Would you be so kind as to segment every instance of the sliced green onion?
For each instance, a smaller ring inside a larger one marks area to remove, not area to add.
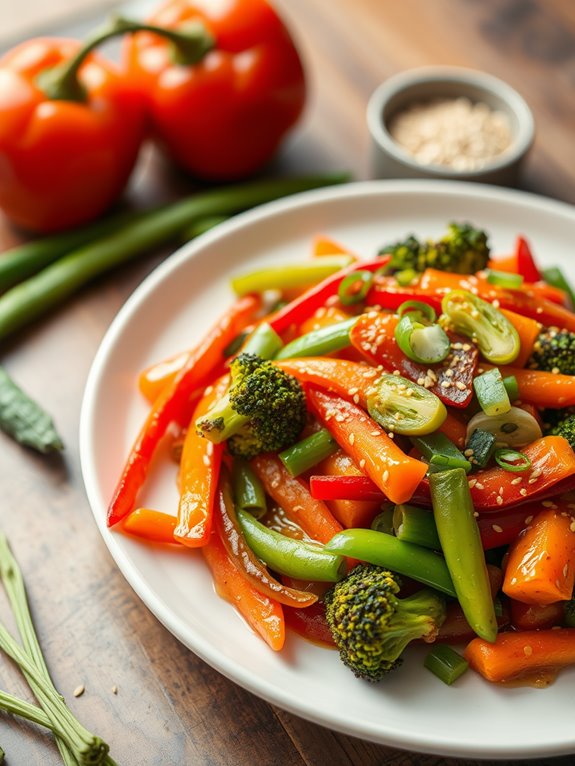
[[[508,394],[499,370],[495,368],[485,373],[474,378],[473,385],[477,398],[482,410],[489,416],[496,416],[504,414],[510,411],[511,405]]]
[[[495,451],[494,458],[498,465],[507,471],[515,473],[525,472],[531,468],[532,464],[529,458],[523,453],[506,448],[500,448]]]
[[[402,303],[399,307],[397,311],[398,316],[401,318],[406,314],[410,312],[417,312],[421,314],[432,324],[436,318],[436,313],[432,306],[421,301],[413,300],[409,300]]]
[[[344,305],[353,305],[359,303],[364,300],[370,288],[373,281],[373,273],[362,270],[358,270],[346,276],[342,281],[338,290],[338,295],[340,302]]]
[[[438,678],[446,684],[451,685],[468,669],[469,665],[467,661],[463,657],[447,644],[436,644],[427,655],[424,661],[424,666],[434,674]]]
[[[250,512],[255,518],[259,518],[265,514],[267,509],[266,495],[263,485],[247,461],[235,457],[232,468],[232,480],[234,503],[237,508]]]
[[[332,454],[338,449],[338,445],[328,430],[324,428],[314,433],[279,453],[279,457],[291,475],[295,477],[308,470]]]
[[[405,378],[391,374],[383,374],[375,383],[367,399],[367,408],[371,417],[387,431],[408,435],[417,435],[433,433],[441,426],[447,415],[446,409],[442,402],[433,393]]]
[[[324,356],[347,347],[351,344],[350,337],[350,332],[358,318],[354,317],[310,332],[293,340],[280,350],[275,359],[285,359],[297,357],[318,356]]]
[[[437,432],[424,436],[417,436],[411,438],[412,443],[429,463],[435,466],[441,466],[445,468],[462,468],[468,473],[471,469],[471,463],[465,457],[451,440],[441,432]]]
[[[466,451],[469,455],[470,461],[474,467],[481,468],[485,468],[491,459],[496,447],[496,438],[493,433],[480,429],[475,429],[466,444]]]
[[[507,392],[508,397],[511,402],[515,401],[519,399],[519,391],[517,379],[514,375],[510,375],[503,378],[503,384]]]
[[[433,514],[431,511],[406,504],[396,505],[393,514],[393,531],[398,539],[435,550],[441,550],[441,547]]]
[[[423,324],[423,317],[419,312],[414,311],[403,315],[396,326],[394,333],[397,344],[403,353],[410,359],[421,364],[433,364],[443,361],[448,355],[450,351],[450,341],[442,327],[438,324]]]
[[[487,281],[491,284],[505,288],[516,289],[520,288],[523,282],[523,277],[518,274],[488,269],[486,271],[487,277]]]
[[[319,282],[335,273],[351,263],[351,256],[326,256],[301,263],[295,263],[274,267],[264,268],[234,277],[231,281],[232,288],[237,295],[244,295],[250,293],[259,293],[271,290],[281,290],[306,286]]]
[[[575,292],[559,267],[556,266],[543,269],[542,274],[543,278],[547,284],[562,290],[567,294],[571,302],[572,307],[575,307]]]

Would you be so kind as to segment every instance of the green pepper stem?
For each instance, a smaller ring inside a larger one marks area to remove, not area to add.
[[[214,39],[201,21],[194,21],[178,29],[169,29],[127,19],[116,14],[106,25],[89,37],[73,57],[63,64],[42,72],[38,79],[38,85],[50,100],[68,100],[82,102],[87,100],[86,90],[79,80],[78,73],[87,56],[96,48],[112,37],[144,31],[152,32],[169,40],[172,44],[174,62],[183,65],[192,65],[198,63],[215,45]]]

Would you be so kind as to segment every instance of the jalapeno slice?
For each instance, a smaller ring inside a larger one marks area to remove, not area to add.
[[[453,290],[442,299],[442,310],[454,330],[472,339],[478,346],[484,358],[495,364],[508,364],[515,360],[520,350],[520,340],[516,329],[506,317],[492,305],[472,293],[462,290]]]
[[[425,388],[403,377],[392,374],[383,374],[375,383],[373,388],[367,399],[368,412],[373,419],[386,430],[405,435],[421,435],[431,433],[438,429],[445,420],[447,413],[446,408],[437,396]]]

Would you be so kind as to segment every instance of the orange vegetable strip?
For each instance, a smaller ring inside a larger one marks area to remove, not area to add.
[[[263,484],[266,492],[283,510],[288,519],[300,526],[309,537],[318,542],[325,544],[338,532],[342,530],[341,524],[335,519],[325,503],[312,497],[307,482],[300,477],[292,477],[278,457],[272,454],[258,455],[251,461],[251,465],[259,479]]]
[[[340,499],[325,501],[335,518],[346,528],[369,527],[374,518],[381,508],[381,501],[353,501]],[[339,450],[322,461],[314,468],[314,473],[318,473],[336,476],[359,476],[363,475],[357,467],[350,456],[341,450]]]
[[[164,387],[155,402],[132,446],[108,509],[107,525],[113,526],[128,514],[134,507],[140,489],[145,481],[152,458],[170,423],[174,421],[180,421],[190,395],[195,388],[206,384],[213,371],[222,360],[224,350],[246,324],[261,305],[260,298],[253,296],[245,296],[237,301],[215,324],[200,343],[190,353],[186,363],[169,385]]]
[[[138,508],[131,512],[122,522],[122,531],[137,537],[153,542],[168,544],[172,544],[176,542],[174,539],[174,532],[177,522],[176,517],[154,509],[146,508]]]
[[[214,524],[228,554],[238,570],[257,590],[282,604],[294,607],[307,607],[316,602],[319,598],[313,593],[288,587],[273,577],[269,572],[266,566],[255,555],[248,545],[240,528],[231,494],[229,480],[227,476],[220,484],[214,516]]]
[[[321,307],[311,316],[302,323],[300,327],[300,334],[303,335],[308,333],[352,318],[352,315],[342,310],[336,306]]]
[[[541,671],[554,671],[575,664],[575,629],[557,629],[499,633],[494,644],[478,638],[471,641],[464,651],[464,656],[472,668],[491,682],[504,682],[527,676],[531,678]]]
[[[514,362],[514,366],[523,368],[532,354],[534,344],[541,330],[541,326],[539,322],[531,318],[523,316],[507,309],[500,309],[501,313],[510,321],[517,331],[520,339],[520,349],[519,354]]]
[[[226,600],[233,605],[257,634],[261,636],[273,650],[280,651],[283,647],[285,640],[285,620],[282,606],[278,602],[259,592],[237,569],[228,555],[223,543],[215,531],[211,535],[207,543],[201,550],[212,574],[216,591],[220,597]]]
[[[542,606],[571,598],[575,583],[575,520],[565,504],[558,500],[542,510],[510,547],[502,591],[511,598],[524,603]]]
[[[356,405],[334,394],[319,390],[311,389],[308,393],[311,406],[317,416],[330,431],[340,447],[349,453],[358,467],[371,479],[392,502],[399,504],[409,500],[426,473],[427,467],[423,462],[408,456],[389,438],[385,431],[362,410]]]
[[[207,543],[210,535],[214,512],[215,498],[224,447],[224,444],[214,444],[204,437],[198,434],[194,426],[196,419],[204,415],[227,391],[229,384],[229,374],[220,378],[214,386],[208,387],[204,396],[197,405],[185,437],[182,452],[179,475],[180,495],[178,507],[178,522],[174,534],[175,540],[189,547],[200,547]]]
[[[554,373],[546,371],[524,369],[508,366],[500,366],[500,370],[503,377],[514,375],[517,381],[520,400],[540,408],[565,408],[575,405],[575,376]],[[490,365],[480,364],[483,369],[490,369]]]
[[[187,361],[191,351],[187,350],[178,353],[146,368],[141,372],[138,378],[138,387],[141,392],[152,404],[166,384],[172,381]]]
[[[517,256],[514,252],[513,254],[495,259],[490,259],[488,263],[488,268],[497,271],[517,274],[518,272]]]
[[[313,239],[312,250],[312,255],[315,257],[335,255],[350,255],[357,261],[357,257],[345,247],[326,236],[322,235],[318,235]]]
[[[459,449],[465,445],[467,428],[466,424],[448,411],[445,420],[438,430],[446,435]]]

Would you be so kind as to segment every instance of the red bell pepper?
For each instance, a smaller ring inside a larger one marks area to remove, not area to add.
[[[536,282],[542,279],[541,274],[536,264],[529,245],[526,239],[522,236],[518,236],[516,242],[517,273],[523,277],[525,281],[531,283]]]
[[[463,337],[450,333],[451,351],[442,363],[431,365],[421,365],[408,358],[400,349],[395,339],[394,334],[398,319],[394,315],[372,312],[361,316],[350,331],[350,338],[353,346],[375,365],[382,365],[389,371],[397,371],[410,380],[417,383],[429,380],[428,388],[447,405],[460,408],[468,405],[473,393],[473,379],[477,367],[478,353],[476,346]],[[433,370],[433,381],[429,377],[429,370]]]
[[[365,262],[356,262],[328,277],[299,296],[285,306],[268,319],[271,326],[280,335],[292,325],[299,325],[313,314],[319,308],[324,306],[328,300],[337,296],[339,287],[344,278],[349,274],[359,270],[374,272],[386,265],[387,258],[379,258],[373,261]]]
[[[256,296],[245,296],[237,301],[215,324],[200,343],[190,353],[186,363],[171,382],[163,388],[155,402],[131,449],[109,506],[107,524],[111,527],[126,516],[133,508],[140,489],[145,481],[153,455],[171,422],[181,422],[182,412],[186,409],[190,395],[198,386],[207,384],[214,371],[221,363],[226,347],[249,322],[261,304]]]
[[[144,134],[144,105],[129,79],[121,75],[116,66],[95,54],[77,58],[82,46],[74,40],[39,38],[22,43],[0,59],[0,157],[0,206],[9,218],[21,226],[39,232],[52,232],[85,223],[103,213],[120,195],[134,166]],[[75,63],[66,75],[56,78],[56,73],[67,63]]]
[[[167,0],[150,18],[149,23],[178,31],[193,27],[203,47],[203,56],[191,65],[182,65],[169,41],[144,31],[127,41],[124,52],[124,65],[146,100],[154,133],[176,162],[196,176],[212,180],[238,178],[253,173],[272,157],[288,130],[295,124],[303,109],[306,93],[304,70],[294,43],[278,15],[265,0],[229,0],[225,3],[208,3],[191,0]]]

